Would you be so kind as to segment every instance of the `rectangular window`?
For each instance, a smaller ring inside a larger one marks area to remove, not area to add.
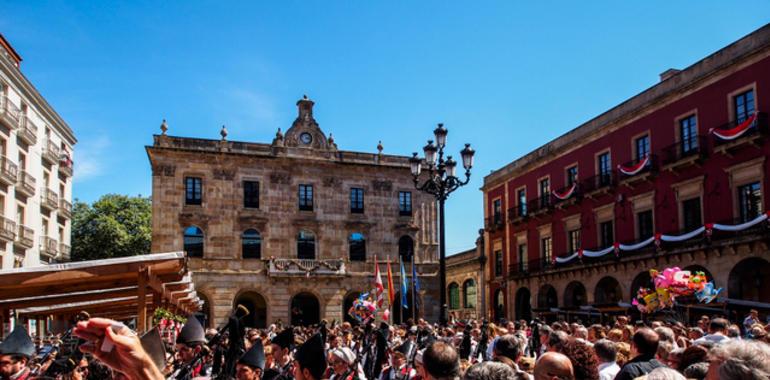
[[[653,210],[648,210],[637,213],[637,224],[639,239],[641,240],[646,239],[652,237],[654,233],[653,216]]]
[[[680,120],[680,148],[683,156],[692,153],[697,152],[698,148],[697,129],[697,121],[695,115],[692,115]]]
[[[567,186],[571,186],[577,182],[578,178],[578,169],[577,165],[575,165],[570,167],[566,169]]]
[[[550,180],[547,178],[540,180],[539,184],[540,194],[539,192],[540,202],[540,207],[547,207],[550,203],[551,192],[550,187]]]
[[[568,232],[568,252],[573,253],[579,250],[581,245],[581,233],[580,229],[576,229]]]
[[[304,211],[313,211],[313,185],[301,184],[298,189],[299,210]]]
[[[611,247],[614,243],[614,231],[613,221],[604,221],[599,224],[599,232],[600,236],[599,242],[601,248]]]
[[[552,255],[552,242],[551,237],[545,237],[541,239],[541,258],[545,261],[546,265],[551,263]]]
[[[525,189],[521,189],[517,191],[518,211],[518,215],[522,217],[527,215],[527,206],[526,191]]]
[[[752,116],[755,111],[754,97],[753,90],[750,90],[737,95],[733,99],[733,103],[736,121],[737,123],[741,123],[747,119]]]
[[[399,216],[412,216],[412,203],[411,192],[407,192],[401,191],[399,194]]]
[[[685,231],[691,231],[702,226],[701,213],[701,201],[699,196],[695,198],[689,199],[682,202],[683,227]]]
[[[598,184],[600,186],[606,186],[610,184],[612,171],[611,164],[610,152],[606,152],[601,154],[597,157],[598,175],[599,173]]]
[[[518,268],[519,272],[526,272],[528,268],[527,267],[527,245],[525,244],[519,244],[518,247]]]
[[[503,254],[501,250],[497,250],[499,251],[495,251],[495,276],[502,276],[503,272]]]
[[[648,155],[650,154],[650,144],[649,135],[643,135],[645,136],[638,137],[635,141],[636,153],[636,157],[637,161],[640,161]]]
[[[495,225],[502,224],[502,213],[501,200],[497,199],[493,201],[493,221]]]
[[[202,182],[201,178],[195,177],[185,177],[185,204],[190,205],[201,205],[202,197]]]
[[[738,187],[738,200],[741,222],[746,222],[758,217],[762,209],[761,200],[761,189],[760,182],[755,182]]]
[[[245,208],[259,208],[259,182],[255,181],[243,181],[243,187],[244,195],[243,193],[244,205]]]
[[[350,212],[353,213],[360,214],[364,213],[364,189],[360,188],[350,188]]]

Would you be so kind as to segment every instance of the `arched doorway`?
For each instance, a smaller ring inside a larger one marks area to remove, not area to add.
[[[498,289],[495,291],[494,302],[494,321],[498,321],[505,317],[505,304],[504,293],[503,289]]]
[[[402,302],[401,292],[400,291],[396,293],[394,298],[393,305],[391,312],[391,319],[395,324],[399,324],[413,317],[413,303],[412,292],[410,289],[407,293],[407,297],[406,301],[407,308],[403,309],[401,308]],[[416,318],[420,318],[419,311],[414,309],[414,314]],[[418,309],[419,309],[419,300],[416,300],[418,304]],[[401,317],[403,312],[403,318]]]
[[[615,304],[622,300],[622,289],[618,281],[614,277],[608,276],[601,279],[596,286],[594,298],[594,303],[598,305]]]
[[[576,308],[587,304],[587,293],[585,288],[583,284],[577,281],[573,281],[566,286],[564,297],[564,306],[568,308]]]
[[[344,297],[342,313],[344,317],[344,321],[348,322],[354,325],[356,325],[359,323],[357,319],[349,315],[349,311],[352,306],[354,302],[359,296],[360,292],[353,291],[349,293]]]
[[[399,255],[404,262],[411,262],[412,258],[414,254],[414,241],[409,235],[404,235],[399,239],[398,243],[398,247]]]
[[[630,299],[633,300],[636,296],[640,288],[647,288],[654,289],[654,285],[650,276],[649,271],[643,271],[638,273],[632,281],[631,286],[629,290]]]
[[[203,306],[202,304],[200,312],[205,318],[203,325],[205,329],[206,328],[212,327],[211,315],[210,313],[211,309],[209,301],[207,296],[199,291],[198,290],[197,295],[203,302]]]
[[[519,320],[523,319],[529,322],[532,318],[531,293],[528,288],[519,288],[516,293],[515,312],[515,319]]]
[[[770,263],[762,258],[753,257],[745,259],[740,262],[731,270],[728,280],[728,297],[732,299],[738,299],[766,303],[770,302]]]
[[[538,295],[538,301],[537,305],[539,309],[543,309],[558,308],[558,301],[556,289],[552,286],[548,284],[544,284],[539,290]]]
[[[320,323],[320,305],[318,300],[312,293],[304,292],[295,295],[292,299],[290,308],[291,324],[293,326],[306,326]]]
[[[249,315],[243,318],[242,320],[246,327],[259,328],[266,328],[267,314],[267,304],[263,296],[256,292],[252,291],[246,291],[237,296],[233,306],[242,305],[249,310]]]

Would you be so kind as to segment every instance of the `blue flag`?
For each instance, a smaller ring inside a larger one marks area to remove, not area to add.
[[[408,309],[408,299],[407,295],[408,291],[408,280],[406,276],[405,270],[402,259],[400,263],[401,285],[401,303],[403,308]]]
[[[412,264],[412,278],[414,289],[413,288],[414,296],[414,301],[415,305],[414,305],[416,310],[419,310],[418,301],[419,299],[417,295],[419,294],[419,282],[418,277],[416,271],[416,267],[413,259]]]

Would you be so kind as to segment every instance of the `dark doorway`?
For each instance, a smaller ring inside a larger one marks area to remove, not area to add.
[[[586,290],[583,284],[574,280],[573,282],[569,283],[565,290],[564,299],[564,306],[568,308],[576,308],[587,304],[587,295]]]
[[[532,318],[531,293],[528,288],[519,288],[516,294],[515,313],[515,319],[519,320],[523,319],[529,322]]]
[[[498,289],[495,291],[494,302],[494,320],[499,321],[505,317],[505,302],[503,289]]]
[[[598,305],[615,304],[622,300],[622,292],[620,284],[615,278],[608,276],[603,278],[596,284],[594,304]]]
[[[631,288],[629,290],[630,295],[630,299],[633,300],[636,296],[640,288],[645,288],[654,289],[654,284],[648,271],[643,271],[638,274],[633,280],[631,284]]]
[[[353,325],[359,324],[359,321],[353,317],[350,316],[349,311],[353,304],[355,300],[359,297],[360,293],[358,292],[351,292],[346,295],[344,299],[342,312],[344,317],[344,321],[351,323]]]
[[[212,317],[210,313],[210,304],[208,299],[202,292],[197,292],[198,297],[204,302],[202,306],[200,312],[204,317],[204,321],[202,324],[204,328],[208,328],[212,327]]]
[[[240,294],[235,300],[233,306],[242,305],[249,310],[249,315],[243,318],[242,320],[246,327],[259,328],[266,328],[267,312],[267,305],[263,296],[258,293],[252,291],[248,291]]]
[[[304,292],[306,293],[299,293],[292,298],[290,311],[291,319],[291,326],[306,326],[320,323],[320,307],[318,299],[312,294]]]
[[[556,290],[553,286],[547,284],[540,287],[538,295],[538,301],[537,305],[539,309],[543,309],[558,308],[558,298]]]
[[[402,310],[401,305],[402,305],[401,292],[397,292],[394,297],[391,319],[395,324],[399,324],[413,317],[413,311],[416,318],[420,318],[419,311],[414,309],[413,308],[413,303],[412,292],[411,290],[407,292],[407,298],[406,302],[407,308]],[[418,302],[418,308],[419,310],[419,299]],[[403,318],[401,317],[403,312]]]
[[[753,257],[745,259],[738,263],[730,272],[728,282],[728,297],[732,299],[738,299],[759,302],[770,303],[770,263],[762,258]]]

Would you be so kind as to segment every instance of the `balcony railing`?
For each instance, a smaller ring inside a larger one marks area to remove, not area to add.
[[[18,166],[5,156],[0,156],[0,182],[1,182],[7,185],[14,185],[18,177]]]
[[[54,164],[58,163],[60,156],[60,149],[49,139],[45,139],[43,146],[43,150],[42,155],[43,159],[47,161],[50,164]]]
[[[273,258],[268,261],[268,275],[273,276],[300,276],[305,277],[309,276],[320,277],[332,277],[345,276],[346,272],[345,261],[337,259],[322,260],[312,259],[283,259]]]
[[[19,129],[17,134],[19,138],[25,142],[29,145],[34,145],[37,141],[37,136],[36,129],[34,125],[26,115],[22,115],[19,119]]]
[[[63,261],[69,261],[70,259],[71,252],[71,248],[69,245],[62,243],[59,244],[60,260]]]
[[[502,215],[498,215],[491,217],[486,218],[485,221],[485,227],[488,231],[493,232],[497,230],[502,228],[503,224]]]
[[[592,192],[615,187],[617,183],[617,177],[613,171],[611,171],[606,173],[602,173],[585,179],[581,181],[579,186],[582,193],[585,194],[592,193]]]
[[[568,198],[564,199],[560,199],[555,196],[554,195],[553,200],[554,206],[564,202],[568,202],[582,197],[582,193],[581,188],[579,182],[575,187],[574,191]],[[566,194],[574,185],[570,184],[557,189],[553,192],[560,194]]]
[[[34,244],[34,230],[26,226],[22,225],[18,225],[16,239],[16,243],[22,247],[27,248],[32,248]]]
[[[553,205],[554,203],[551,194],[547,194],[540,197],[533,199],[528,202],[528,206],[529,213],[533,215],[549,211],[553,209]]]
[[[14,221],[4,217],[0,217],[0,240],[9,241],[14,241],[16,234],[16,224]]]
[[[0,121],[4,121],[10,129],[16,129],[19,123],[20,109],[8,99],[7,95],[3,94],[0,94]]]
[[[30,174],[23,170],[20,170],[18,176],[17,185],[16,189],[17,193],[21,193],[27,196],[33,196],[35,192],[36,180]]]
[[[56,210],[59,206],[58,194],[53,191],[45,187],[41,189],[41,206],[51,211]]]
[[[768,134],[768,118],[767,113],[759,112],[756,122],[756,126],[745,131],[745,133],[738,138],[733,140],[724,140],[714,136],[714,142],[715,146],[727,145],[731,145],[731,143],[739,143],[745,141],[751,137],[761,134],[764,135]],[[741,124],[741,123],[736,120],[730,122],[715,128],[715,132],[726,131],[734,128]]]
[[[47,236],[42,236],[40,242],[40,254],[52,259],[56,257],[58,253],[58,244],[57,240]]]
[[[526,204],[520,204],[515,207],[508,209],[508,220],[512,223],[518,223],[528,218],[528,212]]]
[[[619,180],[626,182],[630,179],[637,177],[646,173],[657,173],[658,169],[658,156],[655,154],[650,154],[648,163],[637,173],[633,175],[627,175],[623,173],[618,173]],[[645,158],[638,158],[626,162],[621,165],[624,167],[634,167],[639,164]]]
[[[63,198],[62,198],[60,199],[59,200],[59,215],[60,215],[66,218],[71,218],[72,214],[72,203]]]
[[[707,140],[706,136],[698,135],[685,140],[680,141],[662,149],[662,164],[667,166],[676,164],[682,162],[698,161],[706,158],[708,140]]]

